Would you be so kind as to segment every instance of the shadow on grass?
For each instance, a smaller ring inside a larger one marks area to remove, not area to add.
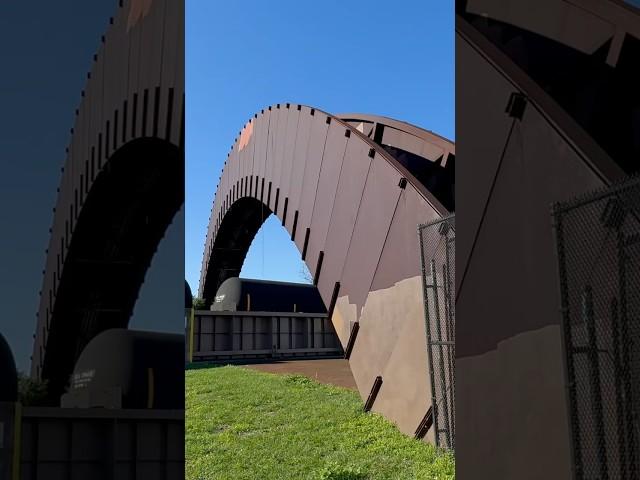
[[[212,362],[195,362],[193,363],[186,363],[185,366],[185,370],[192,370],[209,369],[218,368],[226,366],[225,364],[216,363]]]

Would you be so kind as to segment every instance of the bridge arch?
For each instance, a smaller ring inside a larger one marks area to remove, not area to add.
[[[244,126],[230,151],[218,184],[205,242],[199,294],[209,304],[221,283],[227,278],[238,275],[251,241],[262,224],[271,214],[275,214],[289,233],[314,278],[341,342],[347,351],[353,374],[362,397],[367,399],[378,375],[384,380],[373,407],[396,422],[403,431],[413,434],[430,405],[417,225],[447,215],[454,207],[452,191],[455,148],[450,141],[414,126],[386,118],[354,114],[335,116],[308,106],[287,103],[274,105],[258,113]]]
[[[165,231],[184,201],[184,48],[182,2],[150,1],[143,15],[139,14],[139,1],[121,0],[103,35],[78,106],[59,186],[43,274],[31,366],[33,376],[48,380],[52,402],[63,392],[76,360],[88,342],[106,328],[127,326],[147,269]]]

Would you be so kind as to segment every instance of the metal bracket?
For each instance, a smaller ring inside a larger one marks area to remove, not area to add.
[[[505,112],[508,113],[509,117],[516,118],[521,121],[527,104],[527,99],[522,93],[518,92],[512,92],[507,105]]]
[[[359,323],[357,320],[352,326],[350,334],[345,350],[344,358],[349,360],[359,329]]]
[[[428,410],[415,431],[414,438],[419,439],[423,439],[426,435],[433,424],[433,406],[430,406]]]
[[[383,382],[382,376],[377,376],[374,382],[370,393],[364,406],[364,411],[366,412],[370,411],[375,401]]]

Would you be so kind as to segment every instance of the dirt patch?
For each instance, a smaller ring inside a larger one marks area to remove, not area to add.
[[[324,384],[329,384],[351,389],[357,390],[356,384],[350,369],[348,361],[343,359],[315,359],[313,360],[300,360],[278,361],[271,363],[245,364],[244,367],[266,372],[278,374],[300,374]]]

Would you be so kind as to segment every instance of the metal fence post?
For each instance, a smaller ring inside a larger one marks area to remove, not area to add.
[[[554,204],[552,212],[556,246],[560,297],[561,327],[566,383],[567,413],[569,424],[572,473],[574,479],[609,478],[632,479],[639,478],[638,425],[637,405],[640,400],[640,389],[637,385],[640,371],[640,244],[635,243],[640,239],[640,177],[634,177],[567,201]]]
[[[419,225],[418,230],[421,251],[422,275],[429,374],[431,383],[433,428],[436,445],[453,451],[455,444],[455,411],[454,392],[455,346],[455,285],[453,281],[455,273],[455,240],[454,215],[423,225]]]

